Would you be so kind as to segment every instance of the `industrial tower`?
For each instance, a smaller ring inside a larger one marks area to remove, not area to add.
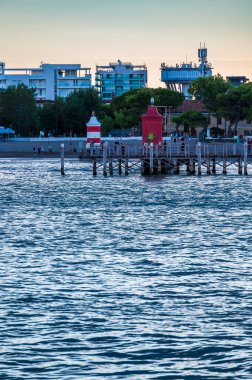
[[[212,77],[212,66],[207,60],[207,50],[204,42],[204,47],[200,47],[198,50],[199,65],[191,63],[184,62],[181,64],[176,64],[176,66],[169,66],[164,63],[161,64],[161,81],[165,83],[168,89],[175,91],[183,92],[186,99],[191,97],[187,90],[192,82],[200,77]]]

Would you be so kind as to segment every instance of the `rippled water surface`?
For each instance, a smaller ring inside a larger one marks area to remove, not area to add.
[[[66,176],[60,177],[59,161],[13,160],[0,160],[0,255],[1,259],[0,272],[0,379],[7,379],[183,379],[238,379],[252,380],[252,312],[251,281],[252,257],[251,176],[243,177],[229,171],[229,175],[177,176],[143,177],[138,173],[120,177],[92,177],[88,163],[74,161],[66,161]]]

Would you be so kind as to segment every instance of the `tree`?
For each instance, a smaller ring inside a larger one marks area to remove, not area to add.
[[[47,137],[49,133],[53,135],[62,135],[66,132],[65,123],[64,111],[65,109],[65,101],[62,97],[57,97],[54,102],[48,102],[43,105],[39,110],[40,130],[44,131],[44,132]]]
[[[161,88],[157,88],[155,89],[151,89],[153,92],[154,102],[157,107],[159,106],[163,106],[175,108],[182,104],[184,100],[184,94],[177,91],[172,91],[167,89]]]
[[[83,135],[86,131],[86,125],[93,111],[95,111],[97,115],[101,114],[101,103],[97,91],[93,89],[86,90],[80,90],[70,94],[65,98],[57,97],[54,102],[48,102],[43,105],[39,112],[41,128],[47,136],[50,131],[55,135]]]
[[[101,101],[99,97],[98,93],[95,89],[91,88],[86,90],[81,90],[74,92],[67,96],[65,100],[65,109],[64,113],[65,121],[65,125],[68,134],[73,134],[82,135],[86,133],[86,124],[90,118],[93,111],[95,111],[96,115],[99,116],[101,109]]]
[[[117,97],[112,101],[110,109],[111,114],[109,115],[111,119],[112,123],[115,128],[127,129],[140,124],[141,119],[141,115],[146,112],[147,108],[150,103],[150,100],[153,96],[155,103],[155,105],[176,107],[182,103],[184,99],[184,95],[180,93],[161,88],[154,89],[152,88],[141,88],[143,89],[138,89],[127,92]],[[164,112],[164,109],[159,109],[163,112]]]
[[[234,134],[237,135],[237,127],[240,120],[245,120],[250,121],[252,114],[251,110],[252,100],[252,82],[243,84],[238,87],[232,87],[224,94],[219,94],[217,97],[218,108],[217,109],[218,114],[219,114],[227,120],[229,121],[228,134],[231,135],[231,129],[234,125]]]
[[[100,115],[101,125],[101,131],[102,135],[109,135],[111,130],[112,130],[116,128],[114,116],[111,108],[111,104],[102,104],[101,109]]]
[[[201,113],[197,111],[187,111],[180,115],[172,118],[176,125],[177,134],[178,132],[178,127],[181,125],[185,126],[184,127],[184,133],[186,134],[190,133],[192,136],[194,133],[194,129],[198,127],[200,127],[204,129],[204,130],[207,128],[208,124],[208,118]]]
[[[247,109],[246,118],[247,122],[250,123],[252,122],[252,105]]]
[[[0,89],[0,125],[4,125],[3,112],[2,105],[2,101],[4,90],[2,89]]]
[[[4,125],[8,126],[11,125],[15,130],[18,135],[25,136],[33,136],[38,134],[39,128],[38,115],[35,96],[37,90],[33,89],[29,89],[26,85],[22,84],[18,84],[17,86],[10,86],[2,92],[1,97],[1,106],[2,118]]]
[[[224,80],[222,76],[218,74],[218,75],[210,77],[201,77],[191,83],[188,92],[193,95],[195,99],[201,101],[206,107],[210,112],[217,113],[219,102],[218,104],[217,95],[224,94],[232,87],[229,81]]]

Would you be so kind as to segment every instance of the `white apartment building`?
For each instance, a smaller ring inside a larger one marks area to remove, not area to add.
[[[0,89],[6,89],[12,85],[17,85],[21,83],[25,84],[27,87],[36,89],[36,98],[39,103],[48,100],[54,101],[56,97],[65,97],[74,91],[82,89],[87,89],[91,87],[91,68],[81,68],[81,64],[47,64],[41,63],[40,68],[6,68],[4,62],[0,62]]]

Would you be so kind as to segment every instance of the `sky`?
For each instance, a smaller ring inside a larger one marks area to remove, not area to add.
[[[224,77],[228,75],[246,75],[252,82],[252,0],[110,0],[0,0],[0,60],[5,62],[7,68],[38,67],[41,61],[45,63],[79,63],[84,67],[91,67],[94,84],[95,65],[106,65],[119,59],[136,65],[146,63],[148,71],[148,87],[163,87],[160,77],[160,66],[162,62],[171,65],[188,61],[197,62],[197,50],[201,43],[205,43],[208,50],[208,60],[212,65],[214,75],[219,73]]]

